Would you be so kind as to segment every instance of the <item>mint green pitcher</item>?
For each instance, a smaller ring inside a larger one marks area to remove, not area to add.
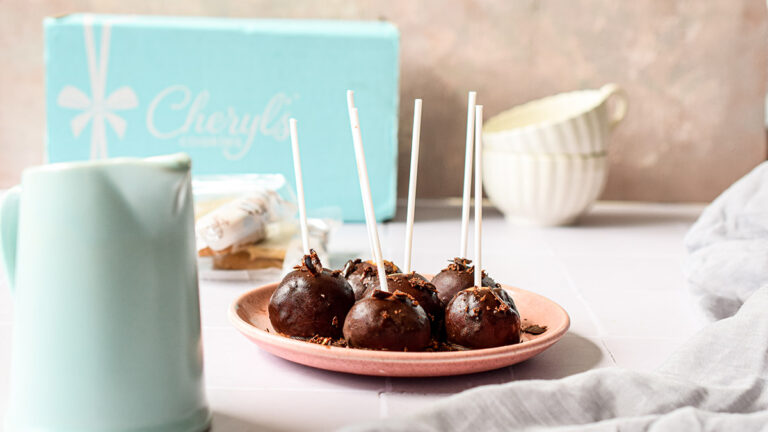
[[[201,335],[189,156],[182,154],[144,159],[121,158],[101,161],[56,164],[30,168],[23,173],[21,186],[10,190],[0,204],[0,256],[13,291],[14,307],[10,401],[5,423],[7,432],[185,432],[206,430],[210,423],[210,414],[204,392]]]

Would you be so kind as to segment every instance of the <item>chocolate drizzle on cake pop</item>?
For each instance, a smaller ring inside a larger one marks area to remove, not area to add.
[[[449,265],[439,273],[433,277],[432,282],[437,291],[441,301],[445,304],[449,303],[454,296],[460,291],[474,286],[474,275],[475,267],[471,265],[472,261],[468,259],[458,257],[453,259]],[[482,286],[497,287],[501,286],[483,272],[482,279]]]
[[[418,301],[408,294],[398,291],[392,293],[376,290],[371,295],[359,301],[350,309],[344,324],[343,333],[349,347],[396,351],[419,351],[425,349],[430,343],[430,322],[427,314]]]
[[[354,291],[356,300],[363,298],[368,286],[372,281],[376,281],[378,287],[377,274],[377,266],[372,261],[363,261],[358,258],[347,262],[342,269],[342,274],[347,280]],[[400,269],[395,264],[390,261],[384,260],[385,273],[388,274],[400,273]]]
[[[501,288],[479,287],[473,287],[461,291],[451,300],[446,309],[446,330],[448,342],[470,348],[488,348],[518,343],[520,341],[521,327],[520,317],[510,297]]]
[[[350,308],[354,303],[354,294],[351,287],[342,276],[340,271],[330,271],[323,268],[315,251],[311,250],[309,255],[304,256],[302,264],[294,268],[295,270],[286,275],[272,295],[268,306],[270,320],[275,330],[290,337],[309,338],[314,336],[338,338],[342,336],[342,325]]]

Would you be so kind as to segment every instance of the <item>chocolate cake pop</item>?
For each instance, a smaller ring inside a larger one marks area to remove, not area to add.
[[[457,257],[444,269],[432,278],[431,283],[435,286],[441,301],[445,304],[449,303],[456,293],[468,288],[474,286],[474,275],[475,267],[470,265],[472,260]],[[482,279],[482,286],[499,287],[499,284],[483,272]]]
[[[399,291],[389,292],[388,281],[385,264],[382,256],[363,147],[358,112],[354,105],[353,91],[347,93],[349,114],[362,197],[372,255],[376,261],[376,272],[382,291],[374,291],[372,295],[357,302],[350,310],[344,325],[343,332],[349,346],[363,348],[389,350],[422,350],[430,343],[430,322],[426,312],[410,295]]]
[[[431,339],[430,323],[427,313],[412,296],[400,291],[392,293],[376,290],[371,295],[357,302],[350,310],[343,327],[343,334],[349,346],[360,348],[395,351],[419,351],[427,347]]]
[[[355,299],[358,300],[362,298],[366,290],[366,286],[373,280],[377,279],[377,268],[374,262],[370,261],[363,261],[358,258],[347,262],[342,269],[342,274],[349,283],[353,290],[355,295]],[[384,260],[386,275],[400,273],[400,269],[395,264],[390,261]]]
[[[479,287],[473,287],[461,291],[455,295],[446,308],[446,332],[448,342],[470,348],[488,348],[518,343],[520,341],[521,323],[519,314],[514,307],[510,306],[511,298],[501,288]]]
[[[355,300],[352,288],[338,271],[330,271],[323,268],[315,251],[311,250],[309,255],[305,255],[302,264],[286,275],[272,295],[269,304],[269,318],[275,330],[288,336],[300,338],[309,338],[315,336],[338,338],[342,336],[342,327],[348,312],[353,305]]]
[[[437,292],[431,283],[421,276],[415,273],[406,274],[400,273],[396,273],[387,276],[388,289],[393,292],[398,291],[411,295],[425,311],[430,320],[433,335],[438,336],[443,335],[445,305],[439,298]],[[378,279],[374,277],[368,280],[366,284],[366,290],[363,297],[369,297],[380,288]]]

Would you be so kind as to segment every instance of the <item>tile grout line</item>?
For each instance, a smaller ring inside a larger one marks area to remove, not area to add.
[[[613,365],[617,365],[617,363],[614,355],[608,346],[604,338],[606,333],[602,323],[597,316],[592,308],[576,285],[570,273],[564,264],[561,257],[556,254],[556,261],[558,265],[563,271],[568,282],[570,289],[585,308],[590,317],[597,328],[598,334],[597,338],[603,347],[608,353]]]
[[[388,417],[389,415],[388,403],[387,398],[387,393],[381,392],[380,391],[378,395],[379,403],[379,418],[384,419]]]
[[[569,286],[572,292],[583,305],[593,322],[596,326],[598,331],[598,337],[601,341],[606,334],[601,321],[600,321],[592,308],[576,285],[570,273],[562,261],[562,258],[556,255],[556,263],[564,273]]]
[[[389,408],[387,398],[388,393],[391,393],[393,389],[392,382],[390,377],[385,377],[385,385],[383,390],[378,393],[379,403],[379,414],[380,418],[385,418],[389,416]]]
[[[559,261],[560,259],[559,255],[556,253],[555,249],[551,243],[551,242],[547,240],[545,235],[542,235],[541,238],[544,243],[546,246],[547,251],[549,252],[549,256],[554,257]]]
[[[508,382],[512,382],[516,381],[516,379],[514,369],[514,365],[512,365],[507,367],[507,371],[508,371],[510,377],[510,381]]]
[[[618,365],[614,355],[608,346],[605,340],[601,337],[599,339],[601,343],[605,349],[608,353],[614,365]]]
[[[676,287],[675,291],[681,296],[680,300],[685,303],[685,310],[690,320],[695,323],[699,330],[711,322],[707,317],[703,309],[699,305],[692,288],[692,284],[686,273],[687,267],[687,261],[690,254],[686,249],[678,258],[678,269],[682,277],[683,281],[682,285]]]

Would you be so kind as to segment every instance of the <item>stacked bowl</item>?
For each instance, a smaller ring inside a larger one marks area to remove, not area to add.
[[[486,192],[491,201],[503,212],[509,221],[516,224],[550,226],[571,224],[595,202],[603,190],[608,172],[607,150],[610,132],[626,116],[627,100],[625,92],[615,84],[608,84],[597,90],[584,90],[564,93],[526,103],[501,113],[485,122],[483,129],[483,179]]]

